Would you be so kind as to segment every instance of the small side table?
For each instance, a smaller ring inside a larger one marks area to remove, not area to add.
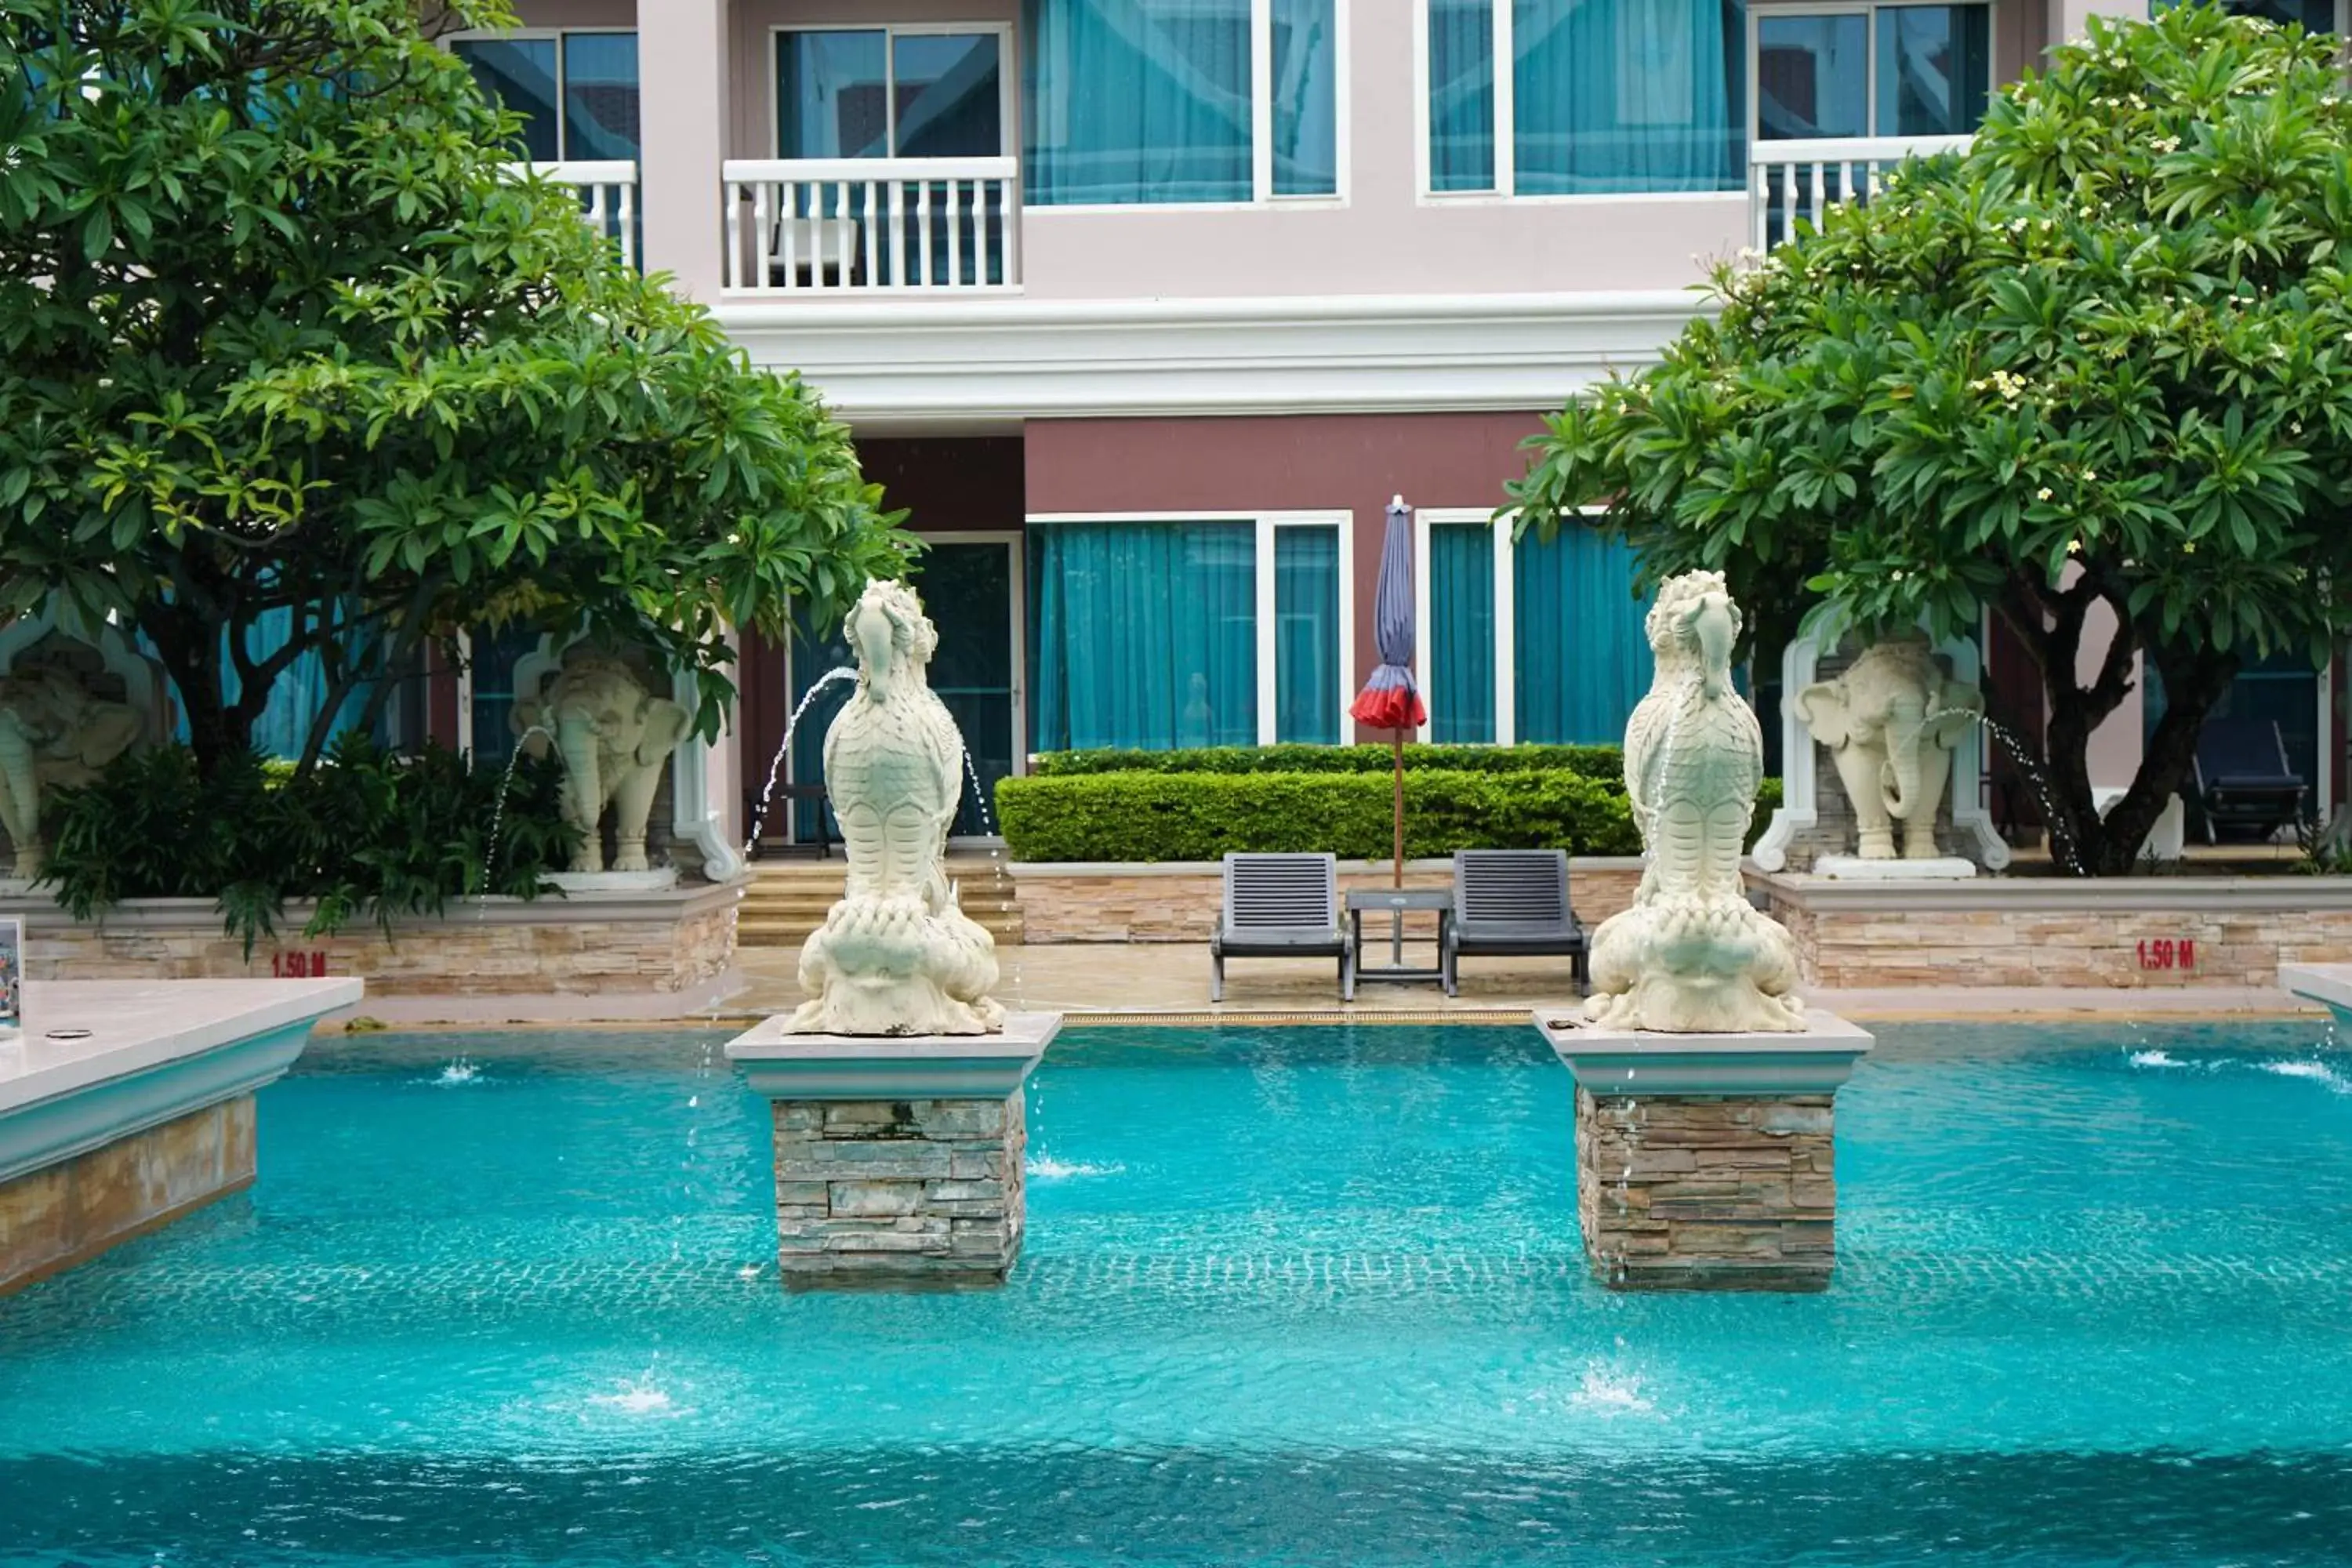
[[[1454,896],[1451,889],[1352,889],[1346,894],[1346,907],[1358,957],[1357,977],[1360,982],[1418,983],[1443,983],[1442,955],[1452,921]],[[1402,916],[1407,911],[1435,911],[1438,917],[1437,941],[1442,962],[1439,967],[1417,968],[1402,963]],[[1392,912],[1391,963],[1385,967],[1366,967],[1363,963],[1362,919],[1366,910],[1385,910]]]

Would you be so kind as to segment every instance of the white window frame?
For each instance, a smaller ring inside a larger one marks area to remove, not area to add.
[[[1278,741],[1278,686],[1275,549],[1278,529],[1332,527],[1338,533],[1339,592],[1335,696],[1339,713],[1339,745],[1350,742],[1352,724],[1347,711],[1355,689],[1355,638],[1354,516],[1349,510],[1318,510],[1134,511],[1030,514],[1025,521],[1032,527],[1074,524],[1245,523],[1254,525],[1254,632],[1258,745],[1283,743]]]
[[[475,41],[522,41],[551,39],[556,42],[555,106],[559,163],[575,162],[569,147],[568,55],[562,40],[569,36],[591,35],[639,37],[638,26],[521,26],[509,29],[473,29],[452,32],[436,41],[446,53],[457,54],[456,44]],[[639,59],[640,125],[639,141],[643,142],[643,58],[641,43]]]
[[[1442,191],[1432,189],[1431,160],[1429,0],[1412,0],[1414,73],[1413,103],[1416,198],[1423,205],[1631,204],[1746,204],[1749,198],[1746,190],[1518,194],[1516,190],[1516,71],[1507,63],[1515,61],[1513,0],[1492,0],[1491,40],[1494,62],[1492,140],[1494,183],[1490,189]],[[1753,121],[1753,25],[1750,21],[1749,120]],[[1960,0],[1913,0],[1921,4],[1949,4]],[[1749,15],[1753,16],[1757,0],[1751,0]]]
[[[1955,5],[1981,5],[1987,12],[1988,39],[1986,93],[1989,99],[1998,83],[1999,68],[1994,57],[1998,53],[2002,0],[1789,0],[1785,3],[1751,4],[1748,8],[1746,51],[1747,137],[1751,148],[1760,144],[1760,23],[1767,17],[1862,15],[1866,20],[1864,46],[1864,103],[1871,128],[1860,140],[1892,139],[1896,133],[1876,128],[1878,107],[1876,70],[1879,58],[1877,12],[1923,6],[1947,9]],[[2336,0],[2339,14],[2348,0]]]
[[[1252,196],[1244,201],[1169,203],[1068,203],[1026,208],[1027,215],[1085,214],[1108,211],[1171,213],[1253,210],[1266,207],[1341,208],[1349,205],[1352,174],[1351,133],[1352,0],[1333,0],[1335,190],[1328,194],[1276,194],[1274,189],[1274,150],[1272,0],[1251,0]]]
[[[954,37],[992,35],[998,38],[1000,145],[994,156],[1017,158],[1022,141],[1018,114],[1019,60],[1015,51],[1014,26],[1009,22],[978,20],[968,22],[920,22],[792,23],[770,25],[766,60],[768,108],[767,136],[771,157],[782,162],[781,40],[784,35],[831,33],[881,33],[885,35],[885,155],[872,161],[878,164],[897,160],[896,38],[901,37]]]

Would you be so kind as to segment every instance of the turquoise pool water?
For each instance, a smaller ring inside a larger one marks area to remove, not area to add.
[[[716,1053],[720,1037],[430,1037],[323,1046],[261,1102],[263,1179],[249,1195],[0,1303],[0,1563],[56,1564],[831,1563],[2315,1563],[2352,1562],[2352,1059],[2309,1026],[2154,1031],[1893,1028],[1840,1100],[1843,1267],[1834,1290],[1813,1297],[1618,1297],[1587,1282],[1574,1230],[1568,1078],[1526,1029],[1069,1030],[1030,1087],[1030,1226],[1024,1262],[998,1293],[786,1295],[773,1270],[762,1112]]]

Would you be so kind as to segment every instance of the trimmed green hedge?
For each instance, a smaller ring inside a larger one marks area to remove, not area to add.
[[[996,787],[997,816],[1013,861],[1213,861],[1228,851],[1330,851],[1344,859],[1386,859],[1392,845],[1392,784],[1386,775],[1354,773],[1107,773],[1091,774],[1006,778]],[[1481,773],[1436,770],[1406,774],[1407,857],[1441,858],[1469,847],[1559,847],[1580,856],[1626,856],[1641,850],[1622,784],[1557,769]],[[1780,797],[1780,780],[1767,779],[1760,793],[1754,831],[1759,833]]]
[[[1118,773],[1391,773],[1392,748],[1381,744],[1342,745],[1277,744],[1265,746],[1199,748],[1161,751],[1103,749],[1045,753],[1033,759],[1031,776],[1062,777]],[[1513,745],[1410,744],[1404,749],[1407,773],[1440,771],[1493,773],[1560,770],[1597,778],[1622,781],[1622,749],[1613,745]]]

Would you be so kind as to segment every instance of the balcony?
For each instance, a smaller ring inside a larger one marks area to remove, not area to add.
[[[633,269],[640,267],[641,227],[637,209],[638,165],[634,160],[541,162],[509,166],[517,172],[527,171],[547,181],[572,184],[580,190],[583,220],[618,243],[623,262]]]
[[[1966,150],[1973,138],[1963,135],[1885,138],[1836,138],[1755,142],[1750,144],[1748,185],[1749,244],[1761,252],[1790,237],[1799,217],[1817,226],[1829,205],[1851,199],[1866,201],[1887,173],[1908,159]]]
[[[729,161],[722,167],[727,223],[724,286],[730,292],[758,298],[857,298],[905,294],[964,297],[1016,292],[1021,283],[1019,165],[1013,157]]]

